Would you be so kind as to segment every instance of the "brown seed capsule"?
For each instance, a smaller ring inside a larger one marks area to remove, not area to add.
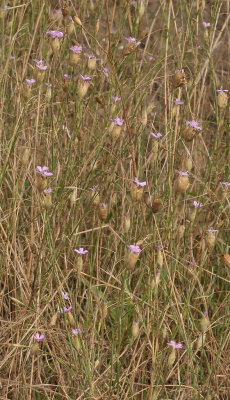
[[[160,211],[163,205],[163,203],[161,199],[157,198],[155,198],[152,203],[152,208],[151,206],[153,213],[156,213]]]
[[[81,347],[80,341],[77,335],[75,337],[74,335],[73,342],[73,343],[77,350],[79,351]]]
[[[124,232],[127,233],[129,231],[131,223],[130,218],[130,217],[128,214],[126,217],[125,215],[124,224]]]
[[[225,265],[229,268],[230,268],[230,255],[228,254],[224,254],[223,256],[222,254],[222,259]]]
[[[73,18],[74,22],[81,26],[82,26],[82,22],[81,21],[77,15],[73,16]]]
[[[130,194],[133,201],[141,201],[143,194],[143,187],[136,185],[138,184],[133,183],[130,190]]]
[[[57,319],[59,315],[59,313],[55,313],[52,317],[50,323],[50,327],[54,327],[56,324]]]
[[[49,210],[52,206],[52,197],[50,193],[49,193],[47,194],[46,194],[43,200],[43,207],[47,210]]]
[[[185,74],[184,69],[179,70],[177,69],[174,74],[173,79],[173,87],[174,89],[182,86],[185,85],[186,81],[186,78]]]

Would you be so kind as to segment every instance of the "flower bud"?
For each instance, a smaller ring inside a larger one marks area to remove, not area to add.
[[[79,274],[82,272],[83,266],[83,260],[81,256],[78,256],[76,262],[76,268]]]
[[[70,204],[72,208],[76,203],[77,199],[77,186],[72,192],[70,196]]]
[[[157,265],[158,263],[159,267],[162,267],[163,265],[163,254],[161,250],[161,246],[158,246],[157,257]]]
[[[184,225],[180,225],[178,231],[178,239],[181,240],[183,238],[185,230],[185,226]]]
[[[184,160],[184,164],[185,170],[190,171],[191,171],[193,167],[192,158],[188,155],[190,154],[186,154],[186,158]]]
[[[170,367],[174,364],[176,357],[176,353],[175,349],[172,349],[172,351],[169,356],[168,361],[168,366]]]
[[[74,327],[75,327],[75,320],[71,312],[68,312],[67,315],[67,319],[71,326]]]
[[[108,310],[107,303],[105,302],[103,302],[102,309],[102,319],[105,319],[106,318],[108,314]]]
[[[130,218],[130,217],[128,214],[126,217],[125,215],[124,224],[124,232],[127,233],[129,231],[131,223]]]
[[[144,128],[146,127],[148,118],[147,113],[146,107],[143,107],[141,117],[141,123],[143,128]]]
[[[134,321],[132,325],[131,331],[132,335],[132,336],[135,340],[138,336],[139,334],[139,326],[138,322],[136,322]]]
[[[142,18],[145,12],[145,6],[143,0],[140,0],[138,4],[138,15],[140,19]]]
[[[73,342],[73,343],[77,350],[78,352],[81,348],[81,346],[80,341],[77,335],[75,337],[74,335]]]
[[[73,18],[74,22],[78,24],[80,26],[82,26],[82,22],[81,21],[77,15],[76,14]]]
[[[30,150],[27,148],[26,148],[23,153],[22,158],[22,165],[25,166],[28,164],[30,156]]]
[[[206,331],[210,324],[210,322],[207,314],[206,312],[204,313],[203,314],[201,321],[200,320],[201,331],[204,332]]]
[[[202,333],[202,335],[201,333],[197,341],[196,350],[199,351],[203,346],[205,342],[206,337],[206,333]]]
[[[95,31],[95,35],[97,35],[98,31],[99,33],[100,25],[100,21],[99,18],[96,22]]]
[[[74,23],[72,17],[70,18],[69,16],[69,20],[67,24],[66,25],[66,31],[69,36],[74,32]]]

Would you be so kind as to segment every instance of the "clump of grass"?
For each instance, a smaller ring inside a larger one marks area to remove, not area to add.
[[[0,67],[1,93],[0,125],[1,139],[1,222],[1,374],[2,396],[8,399],[164,399],[228,399],[229,297],[229,185],[229,99],[230,65],[229,2],[193,0],[189,2],[152,0],[122,1],[42,1],[24,2],[12,0],[9,5],[3,1],[0,9],[1,55]]]

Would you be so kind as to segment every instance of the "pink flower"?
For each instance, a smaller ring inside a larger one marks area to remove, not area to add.
[[[155,138],[157,139],[163,136],[162,135],[160,132],[156,133],[151,132],[150,135]]]
[[[223,93],[224,92],[228,93],[228,90],[227,89],[223,89],[221,85],[221,88],[216,90],[218,92]]]
[[[139,254],[141,251],[140,247],[137,245],[128,245],[128,247],[131,252]]]
[[[168,343],[166,344],[170,346],[174,348],[172,349],[179,349],[183,347],[181,343],[175,344],[177,343],[173,340],[171,340],[170,343]]]
[[[89,250],[85,250],[84,248],[80,248],[78,249],[74,249],[74,251],[81,255],[83,255],[89,252],[87,251]]]
[[[131,43],[135,44],[136,48],[141,42],[139,41],[137,42],[136,38],[132,37],[127,37],[129,38],[124,38],[130,43]]]
[[[82,330],[80,329],[72,329],[72,333],[75,335],[81,334],[82,332]]]
[[[202,23],[205,28],[207,28],[211,26],[210,22],[207,22],[203,21]]]
[[[212,227],[208,229],[207,232],[214,233],[214,232],[218,232],[218,230],[214,229]]]
[[[196,208],[204,206],[203,205],[203,204],[196,201],[194,201],[193,204],[195,207]]]
[[[30,85],[36,82],[36,80],[32,78],[33,79],[26,79],[26,84]]]
[[[230,182],[221,182],[221,184],[226,186],[230,186]]]
[[[50,88],[52,87],[52,84],[48,83],[45,83],[46,86]]]
[[[113,98],[115,102],[120,101],[122,99],[116,96],[111,97]]]
[[[146,186],[146,181],[142,182],[139,181],[137,177],[135,177],[133,181],[134,183],[142,187]]]
[[[49,194],[52,193],[52,188],[48,188],[43,191],[45,194]]]
[[[72,77],[70,75],[66,74],[65,73],[63,77],[65,78],[63,79],[70,79]]]
[[[38,64],[35,66],[41,70],[45,71],[48,67],[42,64]]]
[[[175,171],[175,172],[179,174],[181,176],[189,176],[188,171],[185,172],[177,170],[176,168]]]
[[[124,124],[124,120],[120,119],[117,115],[117,117],[113,119],[110,120],[116,124],[116,125],[121,126]]]
[[[86,76],[84,76],[81,74],[78,76],[82,79],[87,82],[91,80],[93,78]]]
[[[160,245],[158,245],[158,250],[161,251],[163,250],[163,247]]]
[[[184,103],[184,101],[180,101],[179,99],[175,99],[175,105],[179,106],[177,105],[183,105]]]
[[[62,291],[61,294],[62,292],[62,297],[66,300],[70,300],[68,293]]]
[[[71,50],[76,53],[78,54],[81,53],[82,49],[82,46],[81,45],[77,46],[75,45],[71,47],[70,46],[70,50]]]
[[[37,172],[39,172],[42,176],[46,177],[54,175],[53,174],[52,172],[48,172],[49,168],[50,167],[45,166],[41,167],[43,166],[37,166],[36,168]]]
[[[46,34],[51,36],[53,38],[62,38],[63,36],[63,32],[58,31],[54,30],[50,30],[52,31],[47,31]]]
[[[70,310],[71,312],[72,306],[69,307],[68,308],[66,307],[62,308],[64,309],[60,308],[59,307],[58,313],[64,313],[62,312],[68,313]]]
[[[188,125],[192,127],[194,129],[198,130],[202,130],[202,128],[200,127],[198,122],[194,120],[190,121],[186,121],[186,125]]]
[[[94,55],[86,53],[84,53],[85,56],[90,59],[97,59]]]
[[[42,341],[45,337],[45,335],[43,334],[40,335],[39,333],[36,333],[34,337],[35,341]]]

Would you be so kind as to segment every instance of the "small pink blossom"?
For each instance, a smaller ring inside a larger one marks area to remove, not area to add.
[[[72,329],[72,333],[75,335],[81,334],[82,332],[82,330],[80,329],[75,328],[77,329]]]
[[[79,46],[75,45],[71,47],[70,46],[70,50],[76,53],[77,54],[81,53],[82,51],[82,47],[80,44]]]
[[[89,252],[87,251],[89,250],[85,250],[84,248],[80,248],[78,249],[74,249],[75,252],[81,255],[83,255]]]
[[[48,187],[50,188],[45,189],[43,192],[46,194],[48,194],[52,193],[52,188]]]
[[[223,89],[221,85],[221,88],[216,90],[218,92],[222,94],[224,92],[228,93],[228,90],[227,89]]]
[[[26,79],[26,84],[29,85],[30,85],[36,82],[36,80],[32,78],[33,79]]]
[[[111,97],[113,98],[115,102],[120,101],[122,99],[116,96]]]
[[[150,135],[155,138],[157,139],[163,136],[162,135],[160,132],[156,133],[151,132]]]
[[[50,167],[45,166],[41,167],[43,166],[37,166],[36,168],[37,172],[39,172],[42,176],[46,177],[54,175],[53,174],[52,172],[48,172],[49,168]]]
[[[42,64],[37,64],[36,67],[41,70],[44,71],[48,68],[48,67]]]
[[[37,332],[34,337],[35,341],[42,341],[45,337],[44,333],[43,335],[42,333],[41,335]]]
[[[124,124],[124,120],[119,118],[118,115],[116,118],[110,120],[116,124],[116,125],[121,126]]]
[[[207,22],[203,21],[202,23],[205,28],[207,28],[211,26],[210,22]]]
[[[194,120],[190,121],[186,121],[186,125],[191,126],[193,129],[198,130],[202,130],[202,128],[200,127],[198,122]]]
[[[140,247],[137,245],[128,245],[128,247],[131,252],[139,254],[141,251]]]
[[[47,31],[46,34],[51,36],[53,39],[56,38],[61,38],[65,35],[62,34],[64,33],[56,30],[50,30],[52,31]]]
[[[214,232],[218,232],[218,230],[214,229],[212,227],[208,229],[207,232],[214,233]]]
[[[69,296],[67,292],[63,292],[62,290],[61,294],[62,292],[62,297],[66,300],[70,300]]]
[[[196,201],[194,201],[193,204],[195,207],[195,208],[202,207],[203,207],[203,204]]]
[[[64,309],[60,308],[58,309],[58,313],[64,313],[62,312],[68,313],[70,310],[71,312],[72,306],[69,307],[68,308],[66,307],[62,308]]]
[[[183,105],[184,103],[185,102],[178,99],[175,99],[175,105],[179,106],[177,105]]]
[[[230,186],[230,182],[221,182],[221,184],[226,186]]]
[[[50,83],[45,83],[46,86],[50,88],[52,87],[52,84]]]
[[[83,80],[87,82],[91,80],[92,78],[88,76],[84,76],[81,74],[78,76]]]
[[[127,37],[129,38],[124,38],[130,43],[136,44],[135,45],[137,48],[138,44],[139,46],[141,42],[139,40],[137,43],[137,39],[133,37]]]
[[[66,74],[65,73],[63,77],[65,78],[63,79],[70,79],[72,77],[70,75]]]
[[[142,187],[146,186],[146,181],[140,182],[136,176],[133,181],[134,183]]]
[[[173,340],[172,340],[168,343],[166,344],[170,346],[174,348],[172,349],[181,349],[183,347],[181,343],[178,343],[178,344]]]
[[[185,172],[177,170],[176,168],[175,171],[175,172],[179,174],[181,176],[189,176],[189,175],[188,171]]]

